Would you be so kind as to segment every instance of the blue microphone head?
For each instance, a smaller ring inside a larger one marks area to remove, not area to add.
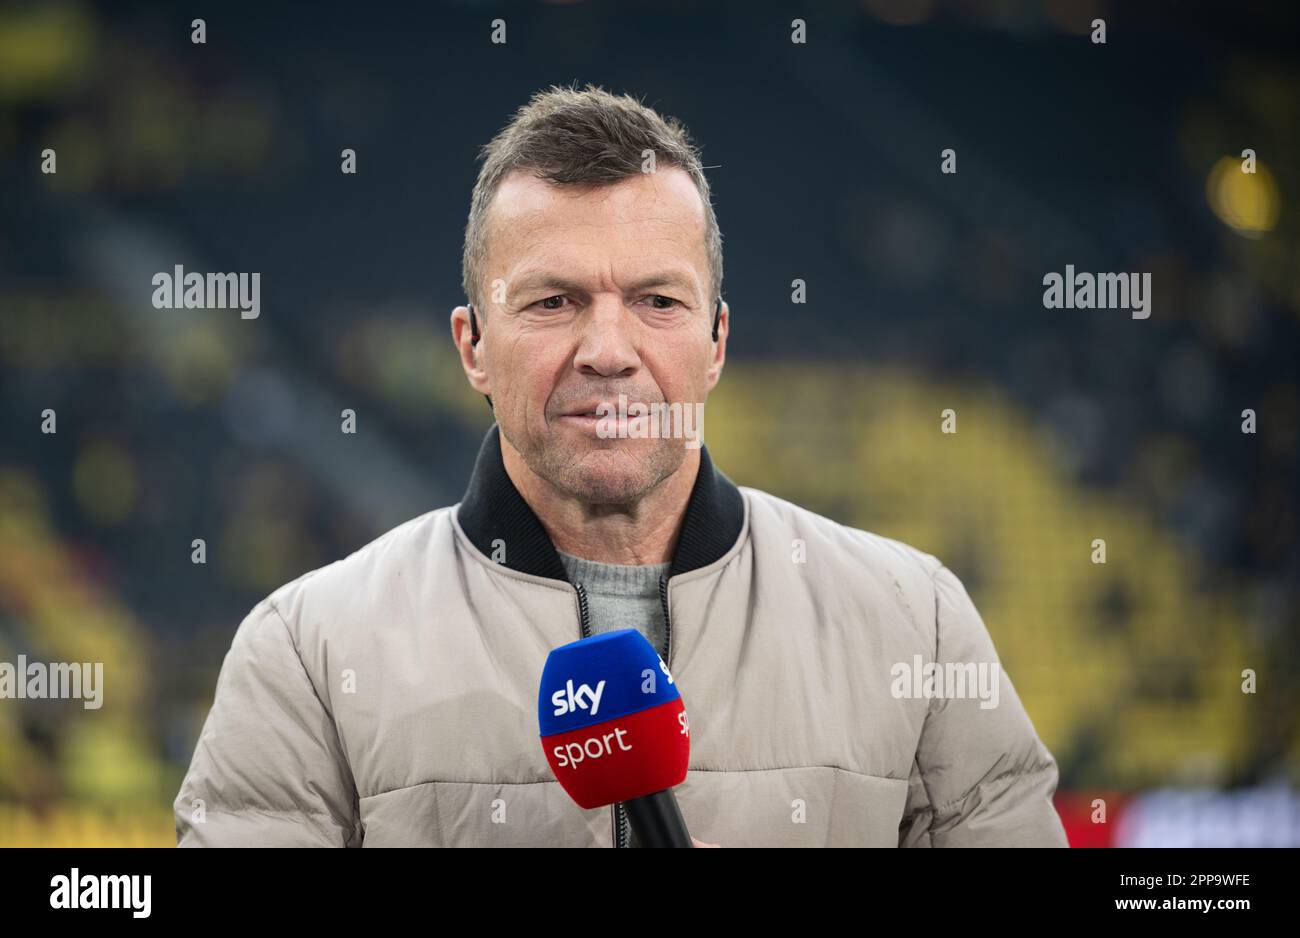
[[[685,779],[689,754],[689,727],[680,694],[664,662],[641,632],[622,628],[554,648],[547,659],[540,682],[538,707],[539,735],[549,763],[564,788],[585,809],[669,789]]]
[[[570,731],[639,712],[680,698],[680,694],[661,658],[645,637],[634,628],[607,632],[557,647],[550,652],[543,671],[539,696],[539,723],[542,737]]]

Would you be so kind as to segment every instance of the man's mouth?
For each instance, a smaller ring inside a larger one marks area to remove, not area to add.
[[[595,418],[615,415],[617,411],[616,405],[610,402],[592,402],[577,405],[561,415],[567,417],[584,417]]]

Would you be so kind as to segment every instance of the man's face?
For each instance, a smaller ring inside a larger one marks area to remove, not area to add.
[[[477,364],[465,336],[463,307],[453,313],[453,327],[472,386],[491,397],[501,432],[533,472],[563,492],[589,504],[626,504],[637,501],[680,467],[689,451],[683,438],[603,438],[598,432],[597,405],[617,408],[621,392],[630,404],[680,403],[693,414],[719,379],[725,355],[726,307],[717,344],[711,338],[713,315],[703,202],[688,173],[674,167],[591,189],[556,186],[519,170],[504,178],[491,205]]]

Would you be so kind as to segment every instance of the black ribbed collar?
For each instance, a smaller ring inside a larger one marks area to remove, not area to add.
[[[498,426],[494,423],[483,440],[465,496],[457,507],[457,518],[463,531],[482,553],[493,556],[493,542],[499,539],[505,546],[505,566],[522,573],[568,581],[567,573],[548,534],[504,469]],[[701,445],[699,471],[690,496],[669,576],[685,573],[715,562],[734,545],[743,527],[744,499],[736,485],[713,465],[706,446]]]

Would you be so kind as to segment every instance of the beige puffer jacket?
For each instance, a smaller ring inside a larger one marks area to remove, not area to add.
[[[622,807],[583,810],[569,799],[549,770],[538,739],[537,686],[549,650],[588,634],[582,585],[571,585],[547,535],[504,471],[496,426],[487,433],[465,499],[402,524],[354,554],[287,584],[258,605],[240,625],[220,672],[215,699],[174,805],[179,845],[477,846],[635,846]],[[842,525],[759,490],[737,486],[714,468],[705,446],[672,567],[660,587],[669,624],[667,648],[659,649],[683,696],[691,727],[689,773],[675,794],[692,836],[725,846],[1066,846],[1064,831],[1051,803],[1058,772],[999,663],[988,633],[959,579],[935,558],[896,541]],[[942,675],[970,675],[963,697],[956,683],[913,681],[933,663]]]

